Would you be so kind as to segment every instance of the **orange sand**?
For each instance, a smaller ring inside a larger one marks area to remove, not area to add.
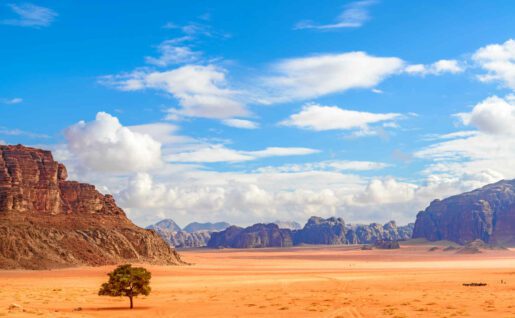
[[[134,311],[129,310],[127,298],[98,297],[96,293],[105,276],[114,267],[85,268],[45,271],[0,271],[0,317],[257,317],[515,317],[515,251],[490,251],[474,255],[457,255],[452,252],[428,251],[429,245],[407,245],[398,250],[382,250],[362,251],[354,247],[305,247],[286,249],[231,250],[193,250],[181,252],[183,259],[196,265],[176,267],[163,267],[147,266],[153,274],[152,285],[153,291],[150,296],[137,298]],[[486,282],[487,287],[463,287],[466,282]],[[17,304],[21,308],[8,309],[13,304]],[[72,311],[80,306],[82,311]]]

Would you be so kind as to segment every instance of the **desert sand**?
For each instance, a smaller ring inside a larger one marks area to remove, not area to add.
[[[433,245],[407,245],[398,250],[361,250],[357,247],[303,247],[283,249],[226,250],[212,250],[204,249],[181,251],[182,258],[193,265],[173,267],[146,266],[153,274],[151,296],[135,298],[135,309],[129,310],[127,298],[100,297],[96,294],[101,283],[106,280],[106,273],[115,267],[78,268],[44,271],[0,271],[0,317],[515,317],[515,251],[485,251],[481,254],[461,255],[442,251],[441,247],[434,251],[428,251]],[[488,283],[483,287],[467,287],[462,284],[472,282]]]

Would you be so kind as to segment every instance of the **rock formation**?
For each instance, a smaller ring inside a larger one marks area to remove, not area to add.
[[[208,232],[222,231],[229,227],[230,225],[229,223],[223,222],[209,223],[211,222],[203,223],[193,222],[184,227],[183,231],[187,232],[192,233],[200,231],[210,231]]]
[[[171,219],[165,219],[160,221],[155,224],[146,227],[146,229],[153,230],[159,233],[162,232],[177,232],[181,231],[181,228]]]
[[[211,238],[208,243],[208,247],[217,248],[221,247],[242,248],[284,247],[288,247],[293,245],[292,234],[289,229],[281,229],[275,224],[271,223],[269,224],[256,224],[246,228],[231,226],[225,230],[220,232],[215,232],[211,234]]]
[[[417,216],[414,230],[413,238],[424,238],[431,241],[442,240],[447,240],[462,244],[478,239],[490,244],[511,246],[515,245],[515,180],[508,181],[504,180],[463,194],[452,196],[443,200],[434,200],[425,211],[421,211]]]
[[[165,219],[147,227],[147,229],[154,230],[158,234],[172,247],[181,248],[202,247],[206,246],[210,238],[210,231],[198,231],[190,233],[182,230],[173,220],[169,219]]]
[[[383,225],[376,223],[372,223],[368,225],[364,225],[360,224],[356,225],[349,225],[347,230],[346,237],[348,244],[372,244],[379,241],[397,241],[410,239],[413,231],[414,223],[411,223],[405,226],[397,226],[394,220]]]
[[[397,227],[394,221],[390,221],[384,225],[373,223],[369,225],[346,225],[343,219],[332,217],[326,219],[319,217],[311,217],[303,228],[299,230],[281,229],[276,223],[268,224],[256,224],[250,227],[244,229],[236,226],[232,226],[221,232],[217,233],[212,233],[208,245],[210,247],[236,247],[241,248],[264,247],[277,247],[308,244],[315,245],[371,244],[379,242],[394,242],[409,239],[412,234],[413,224],[401,227]],[[270,237],[275,237],[275,240],[271,240]]]
[[[331,217],[326,219],[313,216],[308,221],[302,230],[294,231],[294,242],[296,245],[301,244],[321,244],[332,245],[345,244],[347,243],[345,222],[340,218]]]
[[[179,255],[164,242],[155,232],[142,229],[133,224],[116,204],[112,195],[102,195],[91,185],[66,180],[67,176],[66,168],[61,164],[53,160],[52,154],[48,151],[21,146],[10,146],[0,145],[0,268],[24,268],[37,269],[83,265],[104,265],[125,262],[146,262],[160,264],[176,264],[181,263]]]

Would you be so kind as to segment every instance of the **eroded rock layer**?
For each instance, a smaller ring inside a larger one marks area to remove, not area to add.
[[[0,145],[0,268],[29,268],[34,269],[60,267],[79,265],[104,265],[125,262],[144,262],[160,264],[181,264],[180,256],[154,232],[140,228],[133,224],[116,204],[113,196],[100,194],[92,185],[66,180],[67,174],[65,166],[55,161],[49,151],[21,146],[10,146]]]

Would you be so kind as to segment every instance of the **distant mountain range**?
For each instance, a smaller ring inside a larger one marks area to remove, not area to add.
[[[209,223],[202,223],[194,222],[189,224],[182,229],[171,219],[165,219],[147,227],[147,229],[153,230],[158,233],[161,237],[173,247],[181,248],[206,247],[209,240],[212,232],[224,230],[231,225],[225,222]]]
[[[276,224],[272,223],[266,224],[255,224],[246,228],[232,226],[223,231],[211,234],[211,237],[208,243],[208,247],[217,248],[221,247],[244,248],[275,247],[284,247],[307,244],[320,245],[365,244],[375,243],[383,241],[392,241],[405,240],[411,238],[412,232],[414,225],[410,224],[406,226],[397,227],[395,222],[391,221],[383,225],[375,223],[368,225],[346,225],[343,219],[331,217],[326,219],[318,217],[311,217],[303,228],[299,230],[292,230],[285,228],[281,228]]]

